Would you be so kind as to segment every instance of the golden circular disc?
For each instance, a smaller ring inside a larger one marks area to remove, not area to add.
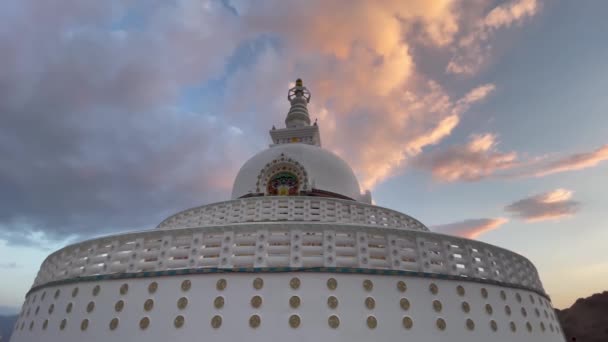
[[[34,321],[31,321],[29,327],[30,332],[33,328],[34,326]]]
[[[153,299],[147,299],[144,304],[144,310],[146,311],[150,311],[152,310],[154,306],[154,302]]]
[[[439,330],[445,330],[446,326],[446,323],[444,319],[442,318],[438,318],[436,322],[436,325]]]
[[[410,316],[406,316],[402,318],[402,323],[405,329],[411,329],[413,325],[413,321]]]
[[[97,296],[100,292],[100,287],[101,286],[97,285],[93,288],[92,292],[93,296]]]
[[[475,326],[475,324],[473,320],[469,318],[469,319],[466,320],[466,326],[468,330],[474,330]]]
[[[527,330],[530,332],[532,331],[532,327],[529,321],[528,323],[527,321],[526,326]]]
[[[81,326],[81,330],[83,331],[87,330],[89,324],[89,320],[88,319],[84,319],[83,321],[82,319]]]
[[[73,288],[72,293],[72,297],[76,297],[78,293],[79,289],[80,288],[77,287]]]
[[[544,332],[546,329],[544,323],[545,322],[541,322],[540,325],[542,331]]]
[[[148,291],[150,294],[154,294],[157,291],[158,287],[158,283],[156,282],[151,282],[148,287]]]
[[[468,302],[464,301],[463,300],[461,307],[463,311],[463,312],[468,313],[470,312],[470,306]]]
[[[368,328],[373,329],[375,329],[377,326],[377,319],[373,316],[368,316],[366,321],[367,323]]]
[[[218,315],[215,315],[211,320],[211,326],[215,329],[219,328],[221,326],[222,322],[222,317]]]
[[[249,322],[250,327],[255,328],[259,327],[259,326],[261,323],[261,319],[259,315],[258,315],[255,314],[250,317]]]
[[[42,293],[41,297],[41,301],[43,301],[45,299],[46,295],[46,291]]]
[[[493,311],[493,309],[491,305],[490,304],[486,304],[485,307],[486,312],[488,315],[492,315]]]
[[[397,283],[397,287],[398,291],[402,292],[406,292],[407,290],[407,284],[403,281],[398,281]]]
[[[298,328],[301,322],[300,316],[296,315],[291,315],[289,319],[289,325],[293,328]]]
[[[429,291],[434,295],[436,295],[438,292],[438,287],[435,283],[431,283],[429,286]]]
[[[363,288],[367,291],[371,291],[373,288],[373,282],[371,280],[367,279],[363,281]]]
[[[48,326],[48,319],[46,319],[43,323],[43,330],[46,330]]]
[[[517,301],[520,302],[522,301],[521,295],[518,293],[517,292],[516,297]]]
[[[51,304],[48,309],[48,311],[49,315],[53,313],[54,309],[54,304]]]
[[[144,330],[148,328],[150,324],[150,319],[148,317],[144,317],[140,320],[139,327],[140,325],[140,329]]]
[[[257,290],[261,289],[262,288],[264,284],[263,279],[258,277],[259,278],[255,278],[253,282],[253,287]]]
[[[527,317],[527,312],[525,308],[523,306],[521,309],[521,314],[525,317]]]
[[[127,294],[129,288],[128,284],[124,283],[126,284],[123,284],[120,288],[120,294],[123,295]]]
[[[263,301],[262,297],[258,295],[251,297],[250,303],[253,308],[258,308],[262,305]]]
[[[187,291],[190,290],[191,286],[191,281],[187,279],[188,280],[184,280],[181,284],[181,288],[183,291]]]
[[[182,297],[178,299],[177,304],[178,309],[182,310],[186,308],[188,304],[188,299],[186,297]]]
[[[511,321],[510,323],[510,327],[511,331],[515,332],[516,331],[516,327],[515,323]]]
[[[301,284],[300,279],[296,277],[295,277],[290,280],[290,287],[295,290],[299,289],[299,288]]]
[[[122,300],[120,300],[115,303],[115,311],[117,312],[121,312],[123,310],[124,306],[124,301]]]
[[[88,312],[86,313],[90,313],[94,310],[95,306],[95,303],[92,301],[88,303],[86,311]]]
[[[438,300],[434,300],[432,304],[433,308],[436,312],[441,312],[442,310],[442,303]]]
[[[333,290],[335,290],[337,287],[338,286],[337,281],[335,278],[331,278],[327,280],[327,285],[328,289]]]
[[[490,326],[493,331],[497,331],[497,322],[493,320],[490,321]]]
[[[459,285],[457,287],[457,292],[459,296],[464,296],[465,294],[465,290],[463,286]]]
[[[400,301],[400,307],[405,311],[409,310],[410,306],[410,303],[408,299],[406,298],[401,298]]]
[[[119,319],[117,318],[113,318],[110,322],[109,326],[110,330],[114,330],[118,327],[119,321]]]
[[[500,296],[502,300],[506,300],[506,294],[504,290],[501,290],[500,292]]]
[[[67,324],[67,320],[65,319],[63,319],[60,324],[60,330],[64,330]]]
[[[331,328],[335,329],[340,325],[340,321],[338,317],[339,316],[333,315],[328,318],[328,324]]]
[[[217,290],[221,291],[225,289],[227,286],[227,282],[226,280],[222,278],[217,281],[216,286]],[[221,323],[221,319],[220,317],[220,321]]]
[[[66,313],[71,313],[73,306],[73,302],[72,304],[71,302],[67,304],[66,309]]]
[[[367,309],[371,310],[375,308],[375,300],[371,297],[367,297],[365,300],[365,305],[367,308]]]
[[[54,298],[57,299],[60,295],[60,291],[58,288],[55,293]]]
[[[482,288],[481,290],[481,294],[483,298],[487,298],[488,296],[488,292],[486,288]]]
[[[214,307],[217,309],[222,309],[225,303],[224,297],[220,296],[219,296],[214,299]]]
[[[301,301],[300,297],[296,296],[292,296],[289,301],[290,307],[294,308],[294,309],[299,307],[301,303]]]
[[[180,328],[184,325],[185,321],[185,320],[184,316],[180,315],[179,315],[175,317],[174,322],[174,326],[179,329]]]
[[[338,304],[339,304],[338,299],[334,296],[329,296],[327,300],[327,304],[329,308],[333,309],[337,308]]]
[[[37,306],[36,310],[35,311],[35,315],[37,315],[38,314],[40,310],[40,306]]]

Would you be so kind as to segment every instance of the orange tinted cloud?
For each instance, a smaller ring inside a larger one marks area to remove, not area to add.
[[[508,219],[504,218],[483,218],[479,219],[470,219],[453,223],[445,224],[432,227],[432,230],[439,233],[454,235],[466,238],[473,239],[489,231],[497,229],[504,224],[508,222]]]
[[[539,194],[519,200],[505,207],[505,211],[509,212],[516,217],[523,219],[529,222],[535,222],[549,220],[556,220],[571,216],[580,210],[580,203],[571,199],[572,195],[572,191],[562,188]]]
[[[485,134],[481,135],[473,135],[467,145],[460,145],[452,146],[442,150],[431,151],[416,158],[413,163],[415,167],[430,171],[434,179],[443,182],[466,181],[476,181],[494,174],[497,170],[508,169],[516,165],[517,154],[515,152],[503,153],[495,150],[496,143],[496,136],[492,134]]]
[[[556,173],[579,170],[596,166],[603,161],[608,160],[608,145],[605,145],[593,151],[574,154],[554,161],[542,166],[539,170],[534,173],[534,176],[540,177]]]

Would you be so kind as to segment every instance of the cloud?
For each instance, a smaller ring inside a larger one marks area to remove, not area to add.
[[[522,23],[526,19],[534,16],[540,11],[540,3],[536,0],[512,0],[497,6],[490,10],[485,16],[474,21],[476,26],[467,34],[462,36],[459,40],[453,56],[446,68],[446,72],[457,74],[474,74],[485,63],[491,54],[492,48],[491,39],[499,29],[506,28]]]
[[[0,269],[13,269],[18,268],[18,266],[16,262],[6,262],[4,263],[0,263]]]
[[[508,219],[504,218],[481,218],[479,219],[471,219],[447,224],[439,225],[431,227],[433,231],[440,233],[459,236],[465,238],[474,239],[483,234],[489,231],[497,229],[504,224],[508,222]]]
[[[443,182],[466,181],[477,181],[492,175],[497,171],[511,168],[517,165],[517,154],[514,152],[503,153],[496,150],[496,136],[493,134],[484,134],[482,135],[473,135],[467,145],[457,145],[423,154],[414,160],[413,166],[417,168],[430,171],[434,179]]]
[[[579,170],[597,166],[600,163],[608,159],[608,145],[604,145],[593,151],[574,154],[552,161],[547,162],[540,166],[537,170],[533,171],[533,175],[536,177],[540,177],[556,173]]]
[[[427,146],[437,144],[450,135],[470,107],[493,92],[493,84],[473,85],[463,97],[456,96],[439,81],[421,71],[413,54],[417,44],[428,44],[447,56],[470,31],[459,1],[323,1],[291,2],[268,0],[258,2],[194,0],[134,2],[57,0],[52,5],[34,0],[5,0],[0,3],[0,114],[0,203],[0,238],[13,244],[45,246],[119,230],[149,228],[176,210],[227,198],[234,175],[245,159],[268,145],[267,129],[283,121],[288,108],[284,95],[292,79],[301,76],[314,95],[309,111],[319,119],[324,146],[343,156],[358,173],[364,188],[371,188],[397,173]]]
[[[529,222],[535,222],[549,220],[557,220],[571,216],[580,211],[580,203],[571,199],[572,195],[572,191],[564,189],[558,189],[539,194],[519,200],[506,206],[505,210],[518,218],[523,219]]]

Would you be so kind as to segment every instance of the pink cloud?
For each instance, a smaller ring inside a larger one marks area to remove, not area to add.
[[[431,227],[433,231],[440,233],[459,236],[466,238],[473,239],[489,231],[497,229],[504,224],[508,222],[508,219],[504,218],[483,218],[479,219],[470,219],[453,223],[439,225]]]
[[[557,220],[571,216],[578,212],[580,208],[580,203],[571,199],[572,195],[572,191],[560,188],[555,190],[539,194],[519,200],[505,207],[505,211],[509,212],[516,217],[523,219],[529,222],[535,222],[549,220]]]
[[[481,135],[473,135],[467,145],[460,145],[452,146],[442,150],[438,150],[423,154],[414,160],[413,165],[418,168],[430,171],[434,179],[443,182],[466,181],[477,181],[493,174],[497,171],[511,168],[517,164],[517,154],[514,152],[503,153],[496,150],[496,136],[492,134],[485,134]]]
[[[540,177],[556,173],[579,170],[597,166],[600,163],[608,159],[608,145],[604,145],[593,151],[574,154],[570,155],[548,163],[544,165],[534,172],[534,176]]]

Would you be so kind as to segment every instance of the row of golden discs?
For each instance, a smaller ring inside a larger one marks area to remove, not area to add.
[[[300,316],[294,314],[289,317],[289,325],[293,328],[299,327],[301,322]],[[256,328],[262,323],[259,315],[255,314],[250,317],[249,323],[252,328]],[[332,328],[336,328],[341,324],[337,315],[331,315],[328,319],[328,325]],[[258,309],[262,304],[262,297],[257,295],[251,298],[251,307]],[[367,326],[371,329],[375,329],[377,325],[377,319],[371,314],[366,320]],[[334,296],[328,296],[327,305],[332,309],[336,309],[338,305],[338,299]],[[222,323],[221,315],[215,315],[211,320],[212,327],[216,329],[220,327]],[[301,302],[300,297],[292,296],[289,301],[290,307],[295,309],[299,307]],[[177,300],[177,306],[181,311],[187,307],[189,301],[185,296]],[[219,296],[214,299],[214,307],[219,310],[225,305],[224,297]],[[403,326],[407,329],[411,329],[414,321],[408,316],[404,316],[402,320]],[[155,303],[151,298],[144,301],[144,309],[147,313],[153,309]],[[178,315],[174,320],[175,327],[180,328],[184,325],[185,319],[183,315]],[[400,298],[400,307],[405,311],[409,310],[410,304],[408,298]],[[257,291],[264,286],[263,278],[254,278],[253,286]],[[227,287],[227,281],[222,278],[217,281],[216,286],[217,290],[222,291]],[[375,308],[375,300],[371,297],[367,297],[364,302],[366,307],[371,310]],[[150,324],[150,317],[143,317],[140,321],[140,329],[147,329]],[[300,279],[295,277],[290,280],[291,289],[297,290],[300,286]],[[338,284],[336,278],[330,278],[327,282],[328,289],[335,290]],[[153,295],[158,289],[158,282],[151,282],[148,287],[148,292]],[[363,283],[363,288],[367,291],[373,290],[373,282],[367,278]],[[442,303],[438,300],[433,300],[433,309],[438,313],[442,312]],[[437,318],[436,323],[438,329],[445,330],[447,325],[443,318]],[[191,280],[184,280],[181,285],[181,289],[185,292],[191,289]],[[115,303],[115,311],[119,314],[124,308],[125,302],[120,300]],[[408,289],[405,281],[397,281],[397,288],[400,292],[404,292]],[[431,283],[428,290],[434,295],[438,295],[439,289],[435,283]],[[110,322],[110,329],[115,330],[118,326],[119,320],[116,316]],[[473,320],[469,318],[464,325],[470,330],[474,330],[475,324]],[[467,301],[463,301],[461,307],[464,313],[470,313],[470,307]],[[130,287],[125,283],[120,288],[120,295],[126,295]],[[456,289],[459,296],[465,296],[465,288],[458,284]],[[86,306],[87,313],[91,313],[95,307],[95,302],[91,301]],[[89,323],[88,318],[81,321],[81,330],[87,330]],[[491,316],[494,308],[489,304],[485,304],[485,312]],[[97,284],[92,291],[93,296],[99,295],[101,288]],[[497,331],[498,327],[496,321],[490,320],[490,326],[493,331]],[[481,294],[484,299],[488,298],[488,290],[482,287]],[[68,319],[63,319],[60,324],[60,329],[64,331]],[[559,331],[559,326],[550,323],[550,331]],[[70,301],[66,308],[66,313],[71,313],[73,305]],[[512,332],[517,331],[515,323],[511,321],[509,325]],[[547,302],[539,297],[538,301],[540,305],[548,306]],[[78,293],[78,286],[72,290],[72,297],[76,297]],[[505,305],[505,313],[510,316],[511,312],[509,305]],[[522,306],[521,311],[522,316],[527,317],[527,310]],[[532,332],[532,325],[528,321],[526,325],[527,331]],[[501,299],[506,300],[506,294],[502,289],[500,293]],[[48,311],[50,315],[54,310],[54,304],[50,304]],[[57,289],[53,298],[58,299],[61,291]],[[521,294],[517,293],[516,299],[520,304],[522,301]],[[542,321],[539,326],[543,332],[547,329]],[[43,330],[47,329],[48,319],[43,322]],[[530,294],[530,303],[535,304],[535,298]],[[536,316],[540,318],[540,311],[535,307]],[[33,320],[28,328],[32,331],[34,324]],[[46,292],[41,295],[41,301],[45,300]],[[549,317],[548,312],[544,310],[545,318]],[[38,314],[40,306],[38,306],[34,314]],[[21,330],[23,330],[25,322],[21,322]],[[551,313],[551,319],[555,320],[554,315]],[[37,299],[34,295],[32,303]],[[26,316],[30,314],[29,307]]]

